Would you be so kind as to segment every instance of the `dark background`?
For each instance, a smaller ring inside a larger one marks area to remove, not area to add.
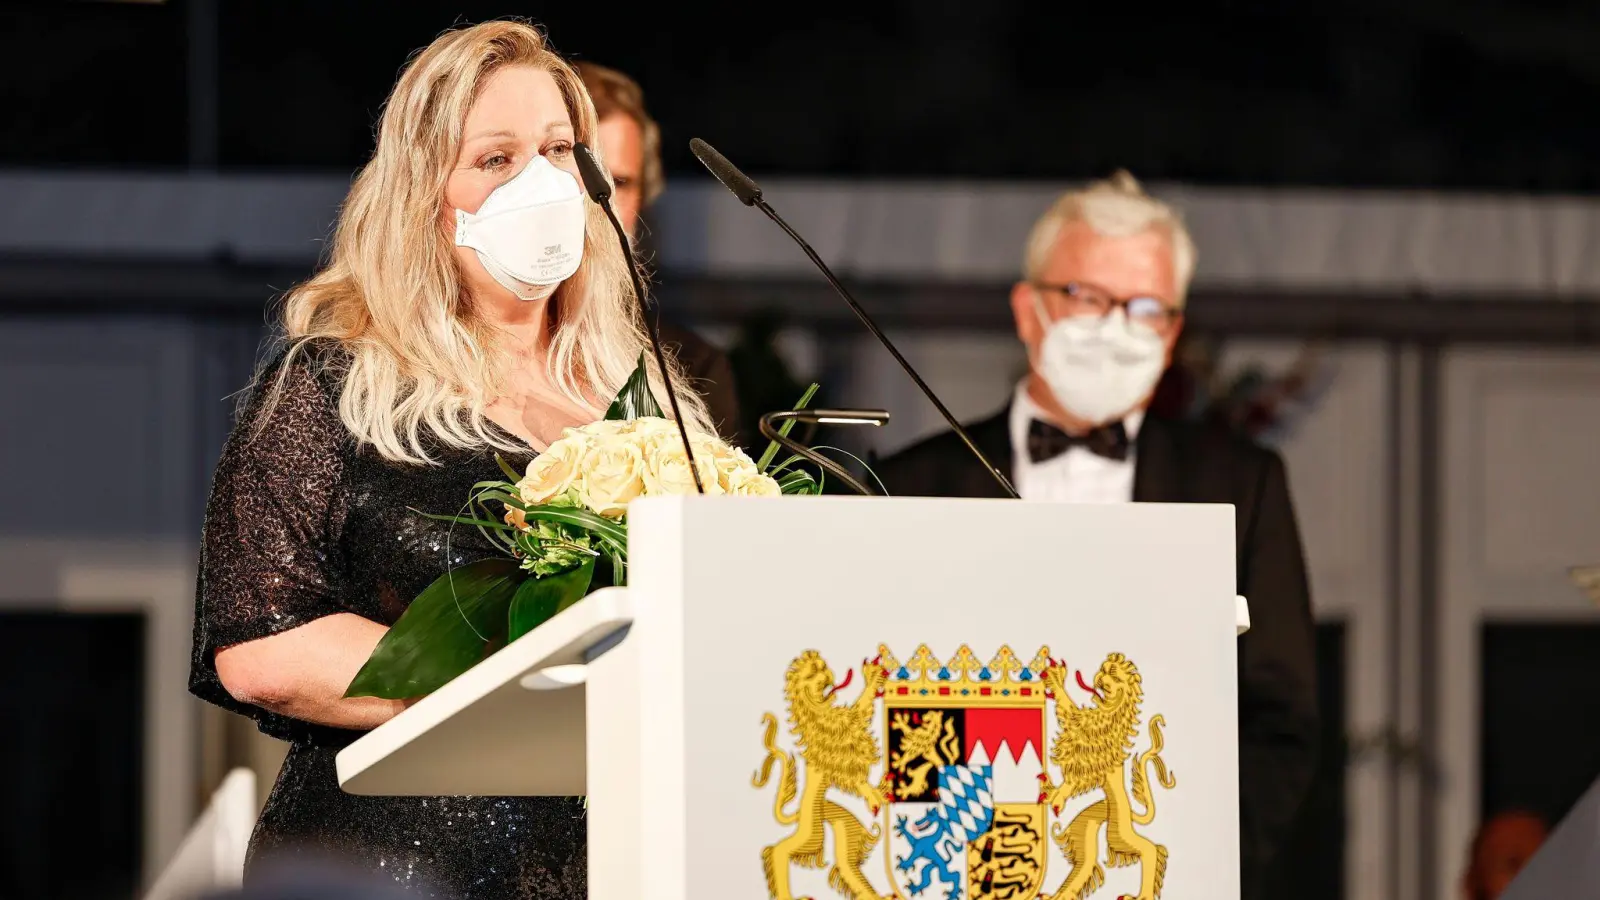
[[[1487,812],[1524,808],[1555,822],[1563,818],[1600,772],[1600,680],[1594,677],[1596,659],[1600,659],[1600,626],[1518,623],[1496,623],[1485,626],[1480,633],[1482,660],[1482,742],[1480,750],[1481,802]]]
[[[136,614],[77,614],[9,611],[0,615],[0,722],[5,722],[0,752],[0,846],[0,896],[12,900],[92,900],[135,897],[141,857],[144,706],[144,619]]]
[[[1600,129],[1593,125],[1600,71],[1600,4],[1572,0],[1361,0],[1336,4],[1200,3],[1166,14],[1161,6],[935,0],[789,4],[371,2],[230,0],[220,5],[217,53],[220,165],[234,169],[353,169],[367,158],[375,115],[407,55],[453,24],[517,14],[545,24],[561,52],[621,66],[639,78],[664,129],[669,172],[690,169],[686,140],[701,135],[755,172],[886,177],[1072,178],[1127,166],[1144,178],[1223,184],[1590,191],[1600,188]],[[0,131],[0,164],[182,166],[186,160],[186,3],[61,2],[25,4],[0,12],[8,42],[0,67],[9,106]]]

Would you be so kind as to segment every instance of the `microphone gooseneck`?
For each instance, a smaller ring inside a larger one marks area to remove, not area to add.
[[[802,250],[831,286],[934,406],[976,459],[981,463],[1009,497],[1016,499],[1018,494],[1008,479],[977,446],[967,431],[952,414],[865,310],[855,299],[816,252],[763,198],[760,186],[704,141],[697,138],[690,141],[690,149],[715,177],[746,205],[758,208],[781,228]]]
[[[611,206],[611,185],[589,147],[581,142],[575,142],[574,149],[583,183],[590,199],[603,210],[614,229],[625,257],[641,314],[645,320],[653,351],[659,367],[673,417],[677,426],[697,493],[704,495],[705,490],[687,429],[679,407],[677,395],[674,389],[659,332],[659,306],[653,316],[647,306],[645,289],[633,253],[630,239]]]

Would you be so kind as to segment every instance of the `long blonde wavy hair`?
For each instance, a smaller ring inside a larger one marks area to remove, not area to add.
[[[484,412],[510,374],[511,354],[499,352],[503,334],[483,318],[464,286],[450,229],[443,227],[445,185],[457,159],[465,118],[486,79],[501,67],[523,65],[549,71],[562,93],[578,139],[597,151],[597,115],[580,77],[530,24],[517,20],[498,20],[446,32],[412,58],[383,108],[373,157],[357,176],[341,210],[326,267],[286,296],[283,317],[290,361],[311,340],[336,342],[346,350],[337,411],[357,441],[395,462],[431,463],[430,439],[448,448],[526,450],[494,433]],[[620,250],[608,220],[597,206],[588,203],[582,264],[549,298],[551,331],[546,362],[551,380],[565,397],[600,417],[596,399],[614,397],[644,352],[657,397],[666,397],[629,275],[630,259]],[[694,391],[680,390],[678,400],[686,425],[713,434],[704,403]],[[688,382],[677,362],[668,356],[675,387]]]

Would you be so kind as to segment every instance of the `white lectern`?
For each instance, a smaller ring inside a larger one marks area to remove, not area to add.
[[[589,897],[605,900],[667,900],[823,896],[1020,900],[1075,897],[1087,886],[1106,897],[1233,898],[1238,896],[1236,625],[1234,517],[1228,506],[1139,504],[1094,506],[948,499],[686,497],[641,500],[630,508],[630,586],[592,595],[344,750],[337,758],[341,783],[352,793],[589,795]]]

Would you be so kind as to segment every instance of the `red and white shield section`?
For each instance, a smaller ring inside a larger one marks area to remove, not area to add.
[[[1043,711],[1037,708],[970,708],[965,711],[964,755],[967,766],[992,765],[991,791],[996,802],[1035,802],[1039,792],[1039,775],[1044,772],[1043,748],[1044,732]]]

